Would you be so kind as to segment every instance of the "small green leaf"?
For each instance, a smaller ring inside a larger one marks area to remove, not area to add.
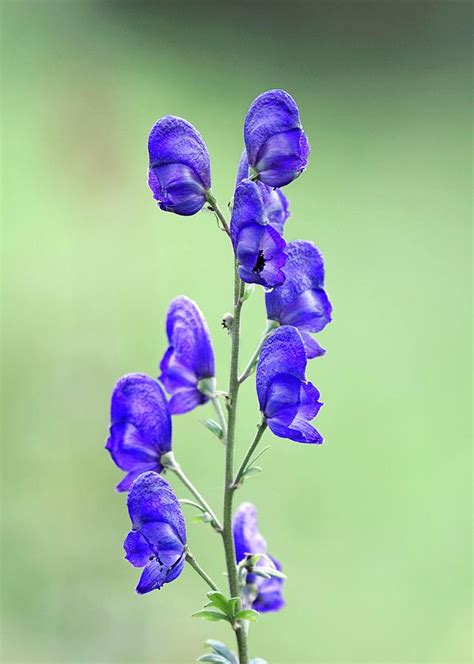
[[[259,572],[264,572],[270,577],[282,579],[287,579],[287,576],[283,573],[275,568],[265,567],[260,567],[262,568],[257,568]],[[256,571],[254,568],[253,573],[257,573],[257,569]]]
[[[207,610],[202,610],[191,615],[205,620],[212,621],[229,620],[227,616],[219,612]]]
[[[271,446],[270,445],[265,447],[256,454],[253,458],[250,463],[251,464],[253,465],[263,454],[271,448]]]
[[[268,572],[263,569],[265,568],[260,568],[255,567],[257,568],[253,568],[251,573],[255,575],[266,579],[270,579],[272,577],[271,576]]]
[[[230,610],[230,615],[233,616],[235,615],[236,607],[240,599],[240,597],[232,597],[228,600],[229,612]]]
[[[257,657],[258,658],[252,658],[249,662],[249,664],[268,664],[267,661]]]
[[[244,478],[248,478],[252,476],[260,473],[264,471],[263,470],[260,466],[253,466],[248,468],[244,471],[244,472],[242,476]]]
[[[206,645],[212,649],[217,655],[224,657],[229,664],[239,664],[236,654],[232,651],[224,644],[222,642],[211,639],[206,640]]]
[[[222,611],[227,615],[229,615],[229,611],[228,602],[227,598],[221,593],[217,591],[211,591],[207,593],[207,594],[212,604]]]
[[[227,658],[218,654],[205,654],[198,658],[197,662],[208,662],[216,664],[231,664]]]
[[[253,293],[255,289],[255,284],[246,283],[245,285],[244,292],[242,296],[241,301],[244,302],[250,298]]]
[[[214,420],[210,418],[209,418],[205,420],[201,420],[201,424],[202,424],[218,438],[221,440],[223,439],[223,431],[221,426]]]
[[[201,515],[195,516],[191,521],[193,524],[202,523],[204,522],[204,516],[202,513]]]
[[[248,620],[254,622],[258,619],[258,615],[259,615],[257,611],[250,609],[245,609],[238,612],[235,617],[236,620]]]

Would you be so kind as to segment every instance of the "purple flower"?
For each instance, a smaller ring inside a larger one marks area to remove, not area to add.
[[[323,439],[317,430],[309,423],[318,413],[322,405],[319,401],[319,391],[305,377],[307,359],[304,343],[296,327],[286,325],[277,329],[263,344],[258,361],[256,373],[256,385],[260,408],[271,431],[277,436],[305,443],[322,443]]]
[[[111,400],[111,420],[110,433],[106,446],[115,464],[128,473],[116,487],[116,491],[127,491],[136,477],[148,469],[160,473],[162,469],[160,457],[171,450],[171,439],[172,431],[170,414],[164,393],[157,381],[144,374],[135,373],[123,376],[115,385]]]
[[[169,405],[171,414],[180,414],[185,413],[208,401],[215,375],[214,356],[213,348],[205,318],[195,303],[185,296],[179,296],[172,301],[168,310],[166,328],[169,345],[160,364],[161,375],[159,379],[171,397]]]
[[[236,258],[239,264],[239,273],[242,280],[248,283],[256,283],[268,288],[280,285],[285,279],[282,269],[286,260],[284,250],[286,243],[278,232],[267,222],[261,190],[256,183],[249,180],[244,180],[236,187],[230,227],[230,232]]]
[[[284,225],[290,215],[288,200],[280,189],[267,186],[261,182],[257,182],[263,200],[264,212],[267,222],[281,235],[283,235]],[[236,186],[244,180],[248,178],[249,168],[248,160],[246,150],[244,150],[241,156],[238,168],[236,182]]]
[[[144,472],[134,481],[127,499],[127,505],[133,528],[124,541],[125,558],[135,567],[145,567],[136,588],[137,593],[143,594],[159,588],[177,578],[182,572],[185,562],[186,531],[185,523],[179,502],[169,484],[160,476],[153,472]]]
[[[148,183],[159,206],[163,210],[186,216],[195,214],[206,204],[206,194],[211,185],[210,162],[207,148],[199,132],[186,120],[172,116],[164,116],[154,125],[148,138],[149,162]]]
[[[233,517],[233,531],[236,559],[239,564],[248,554],[263,554],[264,557],[260,558],[255,566],[270,569],[281,570],[281,566],[278,560],[268,555],[266,542],[258,530],[256,508],[250,503],[242,503]],[[260,612],[279,611],[285,604],[282,594],[283,579],[274,577],[267,579],[248,572],[246,579],[246,587],[244,591],[244,596],[251,599],[247,608],[252,608]]]
[[[270,90],[257,97],[251,105],[245,119],[244,128],[244,137],[249,164],[258,175],[260,181],[272,187],[281,187],[288,184],[298,177],[306,167],[309,153],[309,145],[301,124],[298,108],[290,95],[282,90]]]
[[[268,319],[276,321],[282,325],[291,325],[298,328],[305,344],[308,359],[324,354],[324,350],[309,332],[320,332],[331,320],[332,307],[324,288],[324,262],[321,253],[311,242],[303,241],[294,241],[286,245],[287,260],[284,269],[286,279],[282,286],[266,293],[265,297]]]

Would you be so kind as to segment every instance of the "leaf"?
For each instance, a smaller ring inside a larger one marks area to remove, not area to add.
[[[194,524],[200,523],[204,523],[204,515],[200,515],[193,517],[194,518],[190,521]]]
[[[201,618],[205,620],[212,621],[228,620],[228,618],[225,614],[215,611],[206,610],[202,610],[192,614],[192,617],[196,617]]]
[[[238,612],[235,617],[236,620],[248,620],[254,622],[258,619],[258,615],[259,615],[257,611],[250,609],[245,609]]]
[[[231,664],[239,664],[236,654],[232,651],[224,644],[222,642],[211,639],[206,640],[206,645],[212,649],[215,653],[223,657]]]
[[[201,420],[201,424],[202,424],[218,438],[221,440],[223,439],[223,432],[222,427],[213,419],[209,418],[205,420]]]
[[[244,471],[244,472],[242,476],[244,478],[248,478],[255,475],[260,473],[264,471],[263,470],[260,466],[253,466],[248,468]]]
[[[267,661],[257,657],[258,658],[252,658],[249,662],[249,664],[268,664]]]
[[[287,579],[287,576],[283,573],[275,568],[265,567],[261,567],[256,569],[254,569],[252,573],[257,574],[257,569],[258,569],[258,571],[264,572],[270,577],[272,577],[282,579]]]
[[[221,593],[217,591],[211,591],[207,593],[207,594],[212,604],[222,611],[227,615],[229,615],[229,610],[228,601],[226,597]]]
[[[251,573],[255,575],[266,579],[270,579],[271,575],[266,571],[262,568],[258,567],[260,568],[253,568],[251,572]]]
[[[199,662],[209,662],[217,664],[231,664],[229,660],[225,657],[218,654],[207,654],[203,655],[196,660]]]
[[[232,616],[234,616],[235,615],[236,607],[240,599],[240,597],[231,597],[228,601],[229,609]]]
[[[271,448],[271,446],[270,445],[265,447],[256,454],[253,458],[250,463],[251,464],[253,465],[265,452]]]

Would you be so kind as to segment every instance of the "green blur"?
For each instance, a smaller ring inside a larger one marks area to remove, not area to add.
[[[212,156],[213,191],[224,207],[230,198],[242,141],[242,119],[256,94],[273,87],[286,88],[296,98],[312,149],[309,169],[285,190],[293,210],[286,237],[312,239],[324,253],[335,320],[319,337],[328,354],[311,362],[309,373],[326,403],[316,422],[326,441],[320,449],[265,435],[264,474],[250,479],[236,497],[257,504],[261,529],[288,576],[285,611],[263,616],[250,630],[251,652],[274,664],[457,663],[470,661],[471,603],[469,395],[470,391],[470,5],[459,2],[330,2],[163,3],[67,2],[3,2],[3,318],[3,622],[5,663],[90,664],[141,663],[188,664],[204,651],[205,638],[218,638],[235,647],[229,627],[190,618],[206,601],[202,580],[189,569],[173,584],[141,598],[133,592],[139,573],[123,560],[122,541],[129,527],[124,497],[112,491],[121,476],[102,448],[107,434],[110,391],[119,375],[139,370],[154,375],[165,346],[164,319],[170,299],[184,293],[197,301],[207,317],[215,345],[220,389],[226,389],[230,341],[219,322],[232,303],[231,248],[209,212],[185,220],[157,210],[146,184],[146,139],[152,123],[164,113],[185,117],[202,132]],[[220,509],[223,469],[222,447],[198,421],[213,415],[207,406],[174,420],[174,454],[213,505]],[[223,555],[216,535],[189,520],[189,545],[202,566],[225,588]],[[250,355],[264,325],[263,293],[258,288],[243,312],[242,366]],[[241,393],[237,457],[241,460],[259,419],[251,380]]]

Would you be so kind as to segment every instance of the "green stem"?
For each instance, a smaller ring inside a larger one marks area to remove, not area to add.
[[[267,423],[263,419],[258,428],[254,439],[248,450],[246,455],[238,471],[233,484],[233,488],[234,490],[238,488],[243,475],[252,456],[254,452],[257,447],[262,436],[267,427]]]
[[[265,329],[262,334],[261,338],[246,367],[241,375],[238,380],[239,384],[241,384],[252,374],[254,370],[262,347],[265,341],[273,330],[279,325],[278,322],[271,320],[267,320]]]
[[[206,199],[221,224],[224,231],[230,236],[230,230],[228,224],[224,215],[220,209],[215,198],[210,190],[206,192]]]
[[[198,574],[208,585],[212,590],[217,591],[219,590],[216,584],[211,578],[201,567],[196,560],[191,552],[187,551],[186,554],[185,559],[188,563]]]
[[[238,369],[240,334],[240,318],[242,303],[243,284],[240,279],[236,262],[234,280],[234,300],[233,323],[231,333],[231,340],[232,346],[229,385],[229,407],[225,467],[224,507],[223,512],[223,537],[230,594],[231,598],[239,596],[239,591],[232,525],[233,481],[235,439],[238,391],[239,390]],[[237,623],[235,627],[239,656],[239,664],[248,664],[248,657],[247,636],[242,623]]]
[[[210,514],[213,522],[213,526],[218,532],[222,532],[223,528],[220,522],[212,509],[203,497],[184,472],[180,464],[175,459],[173,452],[169,452],[161,457],[161,464],[167,469],[175,473],[176,475],[194,496],[202,507]]]
[[[215,410],[221,427],[223,432],[223,441],[226,445],[227,435],[227,421],[223,410],[222,405],[218,396],[212,396],[211,400]]]

